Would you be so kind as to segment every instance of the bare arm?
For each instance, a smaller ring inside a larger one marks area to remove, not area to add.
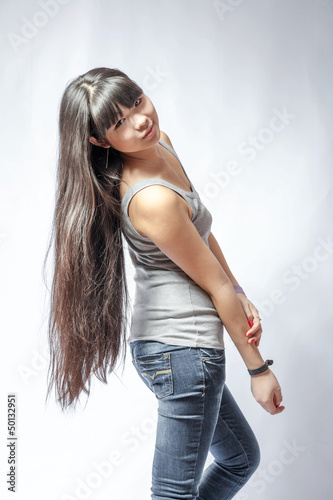
[[[208,241],[210,249],[223,268],[229,279],[233,286],[234,285],[239,285],[239,284],[234,276],[231,271],[228,265],[220,247],[212,232],[211,232],[208,238]]]
[[[251,301],[245,295],[241,293],[237,293],[237,297],[241,304],[246,315],[248,322],[251,327],[246,334],[248,338],[248,343],[254,343],[257,347],[259,346],[262,330],[262,329],[259,317],[259,313],[257,309]],[[208,238],[209,247],[217,259],[227,275],[232,285],[239,285],[236,279],[232,273],[228,265],[220,247],[217,241],[211,232]]]
[[[210,296],[221,319],[248,369],[254,369],[263,365],[264,361],[256,345],[248,343],[245,334],[248,328],[247,319],[241,304],[236,295],[231,280],[214,254],[203,240],[190,219],[187,205],[179,195],[167,187],[160,185],[151,185],[141,190],[134,195],[131,202],[131,221],[136,230],[151,240]],[[273,372],[268,367],[266,371],[251,378],[251,391],[256,400],[267,411],[272,414],[277,414],[283,411],[286,407],[279,406],[282,400],[281,388]]]
[[[248,339],[245,334],[248,330],[248,322],[246,316],[233,288],[232,282],[217,258],[200,236],[190,219],[188,211],[181,197],[173,191],[161,185],[153,185],[141,190],[133,197],[131,205],[132,222],[136,230],[150,239],[172,260],[204,290],[209,294],[218,314],[242,357],[244,362],[249,369],[257,368],[263,365],[264,361],[256,345],[248,343]]]
[[[239,285],[236,279],[232,273],[228,265],[220,247],[212,232],[211,232],[208,238],[208,241],[210,249],[223,268],[230,281],[233,285]],[[161,139],[174,149],[170,139],[165,132],[161,131]]]

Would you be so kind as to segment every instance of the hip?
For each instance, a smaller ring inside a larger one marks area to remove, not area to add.
[[[196,347],[166,344],[156,341],[137,340],[130,343],[132,362],[140,377],[148,388],[153,392],[158,399],[172,398],[176,395],[187,398],[204,395],[208,390],[219,395],[222,389],[225,378],[225,350],[220,348]]]

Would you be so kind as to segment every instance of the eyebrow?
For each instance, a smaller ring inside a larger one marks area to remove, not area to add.
[[[118,112],[116,115],[116,121],[114,125],[115,126],[116,126],[119,120],[123,118],[124,118],[123,114],[122,114]]]
[[[117,113],[116,116],[115,122],[113,126],[115,127],[120,119],[124,117],[119,113]]]
[[[116,126],[119,120],[123,118],[124,118],[124,116],[118,112],[116,115],[116,123],[115,121],[114,126]],[[144,93],[140,94],[136,99],[137,100],[143,97],[144,95]],[[129,110],[132,108],[128,108]]]

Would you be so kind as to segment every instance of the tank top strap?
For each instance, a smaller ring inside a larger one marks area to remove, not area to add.
[[[185,176],[189,182],[191,187],[192,191],[195,191],[195,189],[185,170],[185,169],[179,157],[174,149],[172,148],[165,142],[161,139],[160,138],[158,142],[176,157],[182,169]]]
[[[139,191],[144,188],[153,185],[162,185],[171,189],[175,191],[183,197],[190,205],[193,210],[191,200],[197,197],[196,192],[188,191],[182,189],[163,179],[159,178],[151,178],[147,179],[143,179],[131,185],[125,193],[121,202],[122,213],[126,216],[128,216],[128,212],[127,212],[129,204],[134,195]]]

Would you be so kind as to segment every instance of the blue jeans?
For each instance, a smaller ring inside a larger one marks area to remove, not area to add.
[[[154,341],[138,340],[130,343],[132,361],[141,379],[155,395],[158,401],[158,416],[155,449],[152,471],[151,499],[156,500],[173,500],[177,499],[200,500],[225,500],[233,498],[253,474],[260,462],[260,451],[258,442],[250,426],[225,383],[225,349],[178,346]],[[215,460],[204,470],[209,450]]]

